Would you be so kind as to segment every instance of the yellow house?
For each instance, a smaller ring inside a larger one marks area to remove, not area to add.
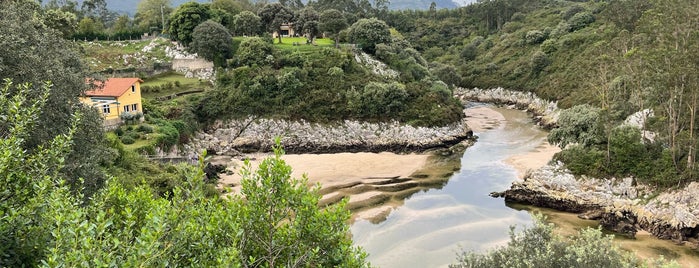
[[[109,127],[118,125],[122,122],[121,117],[123,113],[130,113],[134,115],[138,114],[141,120],[143,115],[140,84],[142,80],[138,78],[110,78],[105,81],[91,81],[97,86],[92,90],[86,91],[83,97],[81,97],[81,102],[98,109],[101,113],[104,119],[105,126]]]

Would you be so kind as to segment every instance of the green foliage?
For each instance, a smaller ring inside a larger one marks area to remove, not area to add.
[[[587,147],[600,144],[604,136],[600,120],[600,109],[587,104],[583,104],[572,107],[561,112],[558,119],[558,127],[552,130],[547,137],[550,143],[558,145],[563,148],[570,144],[579,144],[584,147]]]
[[[531,30],[533,31],[528,31],[525,36],[525,39],[528,44],[537,44],[541,43],[546,40],[546,34],[541,31],[537,30]]]
[[[319,196],[317,187],[309,191],[307,178],[297,179],[291,178],[291,167],[281,159],[283,152],[277,139],[275,155],[262,161],[254,173],[247,162],[242,173],[242,193],[246,199],[237,201],[242,205],[238,208],[242,220],[241,227],[243,231],[239,240],[240,258],[244,266],[263,267],[297,266],[302,265],[316,267],[366,267],[365,254],[359,249],[352,246],[347,222],[350,216],[349,211],[345,208],[346,202],[318,209]]]
[[[149,32],[159,31],[164,33],[166,25],[163,25],[162,15],[163,16],[169,17],[173,10],[171,4],[171,0],[141,0],[138,5],[135,17],[136,22],[142,31]]]
[[[269,56],[270,57],[274,58],[274,46],[262,38],[258,37],[251,37],[243,40],[240,44],[237,51],[237,57],[239,66],[246,65],[250,66],[255,65],[265,65],[271,63],[267,60]]]
[[[478,50],[477,46],[472,43],[465,46],[464,47],[461,51],[460,55],[463,60],[468,61],[470,61],[475,60],[478,54]]]
[[[47,81],[51,81],[52,87],[48,94],[44,108],[38,111],[38,116],[34,122],[36,126],[23,143],[25,150],[31,151],[36,150],[43,144],[67,132],[73,125],[72,114],[79,112],[83,114],[83,119],[78,124],[74,142],[71,147],[71,152],[65,156],[66,165],[60,171],[74,191],[83,189],[86,197],[90,196],[95,189],[104,183],[105,176],[101,171],[100,165],[109,161],[110,153],[105,151],[102,145],[104,141],[101,118],[96,111],[80,104],[78,97],[88,88],[84,80],[89,76],[88,71],[81,59],[79,51],[75,44],[63,39],[61,33],[46,26],[39,5],[31,1],[0,1],[0,56],[0,78],[8,78],[18,84],[30,83],[32,85],[21,88],[10,87],[6,95],[11,96],[24,93],[29,100],[40,100],[46,92],[40,87]],[[0,129],[6,128],[0,124]]]
[[[291,22],[294,16],[293,11],[287,7],[279,3],[267,3],[258,11],[258,15],[260,18],[262,24],[270,34],[276,31],[279,31],[282,24]],[[281,34],[278,33],[279,43],[282,43],[282,39]]]
[[[644,263],[635,258],[633,254],[622,250],[613,244],[611,235],[605,235],[598,229],[587,228],[581,231],[577,237],[565,238],[553,233],[553,225],[544,223],[544,219],[539,216],[535,218],[534,226],[528,228],[517,234],[512,227],[510,234],[510,240],[507,245],[496,249],[484,254],[479,254],[471,252],[465,252],[459,255],[459,262],[449,267],[461,267],[635,267],[644,266]],[[653,264],[664,267],[675,267],[676,264],[664,263],[660,260]]]
[[[157,145],[167,151],[174,146],[178,144],[180,137],[180,133],[177,128],[170,123],[166,121],[162,121],[162,122],[158,127],[158,131],[161,135],[157,139]]]
[[[261,31],[261,21],[259,17],[250,11],[244,11],[234,16],[233,23],[233,30],[234,34],[238,35],[242,35],[253,36],[259,34]]]
[[[385,22],[372,17],[371,19],[361,19],[353,24],[350,28],[349,34],[351,41],[357,44],[364,51],[370,54],[374,54],[376,49],[376,44],[387,43],[391,42],[391,37],[389,27]]]
[[[595,16],[588,12],[581,12],[572,16],[568,21],[568,22],[570,26],[570,31],[576,31],[583,28],[587,26],[595,21]]]
[[[309,39],[312,40],[322,33],[321,32],[319,21],[320,17],[319,13],[311,7],[306,7],[299,11],[294,24],[293,25],[295,32],[304,35],[308,35]]]
[[[224,26],[215,22],[208,20],[195,27],[192,36],[192,42],[190,46],[192,51],[212,62],[217,66],[224,66],[227,59],[231,58],[233,53],[231,43],[232,37]]]
[[[211,16],[208,6],[202,5],[197,2],[188,2],[178,7],[171,15],[168,30],[172,39],[180,42],[186,46],[189,46],[193,39],[193,31],[198,25],[208,20]]]
[[[532,56],[530,62],[531,68],[531,72],[534,74],[538,74],[544,70],[550,63],[550,61],[545,53],[539,50],[540,51],[535,51]]]
[[[355,97],[350,97],[350,109],[357,111],[370,118],[378,118],[385,114],[395,114],[405,109],[408,95],[404,85],[397,82],[393,82],[389,84],[370,82],[361,91],[357,93]]]
[[[335,9],[327,9],[322,12],[319,16],[319,24],[318,26],[320,31],[331,34],[335,40],[336,46],[339,46],[339,32],[348,27],[348,24],[345,18],[341,12]]]
[[[320,195],[307,187],[307,180],[290,180],[291,168],[281,160],[282,152],[278,144],[275,157],[263,161],[257,172],[252,173],[248,166],[242,180],[245,198],[222,199],[217,195],[211,196],[212,188],[204,183],[203,161],[205,154],[199,159],[199,168],[183,165],[152,170],[167,170],[150,181],[155,190],[142,182],[113,179],[87,202],[72,194],[55,171],[63,164],[63,156],[69,151],[71,138],[76,129],[78,115],[67,133],[57,136],[32,152],[23,149],[24,140],[33,130],[38,113],[46,104],[49,85],[43,87],[44,94],[37,100],[28,99],[26,93],[30,85],[24,84],[17,87],[21,93],[11,96],[7,94],[12,86],[8,81],[0,93],[0,119],[4,128],[0,132],[0,201],[0,266],[16,267],[41,265],[54,267],[113,266],[238,267],[252,264],[258,267],[276,267],[280,265],[302,265],[322,267],[364,267],[366,254],[352,246],[347,223],[350,215],[343,204],[318,209]],[[125,178],[139,177],[149,163],[122,148],[115,135],[109,135],[110,146],[120,153],[119,163],[127,173]]]

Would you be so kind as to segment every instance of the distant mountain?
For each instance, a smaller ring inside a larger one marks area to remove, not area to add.
[[[125,13],[133,16],[135,13],[140,0],[107,0],[107,5],[109,9],[120,13]],[[390,0],[390,8],[394,10],[407,9],[417,9],[421,10],[428,9],[433,0]],[[454,8],[476,2],[476,0],[434,0],[438,9],[447,8]],[[172,0],[173,8],[187,2],[192,0]],[[202,3],[210,1],[208,0],[195,0],[198,2]],[[307,2],[306,0],[302,2]]]

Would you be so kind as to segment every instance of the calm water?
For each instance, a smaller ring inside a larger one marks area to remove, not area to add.
[[[359,220],[352,225],[353,240],[370,254],[369,259],[372,264],[379,267],[445,267],[456,260],[456,253],[462,249],[482,251],[507,243],[510,226],[527,226],[531,224],[532,218],[529,212],[506,207],[503,200],[489,197],[489,192],[506,190],[516,178],[515,170],[503,162],[506,158],[531,151],[545,139],[546,133],[531,123],[531,119],[524,112],[513,110],[493,108],[505,115],[506,121],[490,130],[475,134],[479,136],[478,142],[466,150],[461,160],[462,168],[452,176],[447,185],[442,188],[416,194],[406,200],[404,205],[394,210],[384,222],[373,224],[367,221]]]

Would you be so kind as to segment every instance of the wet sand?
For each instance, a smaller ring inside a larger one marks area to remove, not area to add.
[[[547,164],[552,158],[556,153],[562,151],[559,147],[552,145],[545,141],[544,141],[534,149],[535,150],[522,154],[512,156],[505,160],[504,162],[509,165],[516,169],[518,178],[523,179],[527,172],[540,168]]]
[[[353,219],[360,218],[377,223],[385,220],[392,210],[403,204],[403,200],[411,195],[424,189],[438,187],[446,182],[455,169],[454,164],[447,164],[441,157],[429,154],[399,154],[385,152],[381,153],[348,153],[326,154],[293,154],[285,155],[281,158],[292,167],[292,177],[299,178],[306,175],[310,185],[320,184],[320,192],[323,196],[321,200],[321,205],[332,204],[338,202],[344,198],[349,198],[348,207],[353,213]],[[220,182],[232,195],[240,192],[241,168],[245,165],[242,159],[218,159],[216,163],[225,163],[232,174],[228,175],[222,174]],[[256,169],[259,163],[270,154],[254,154],[248,156],[252,170]]]

